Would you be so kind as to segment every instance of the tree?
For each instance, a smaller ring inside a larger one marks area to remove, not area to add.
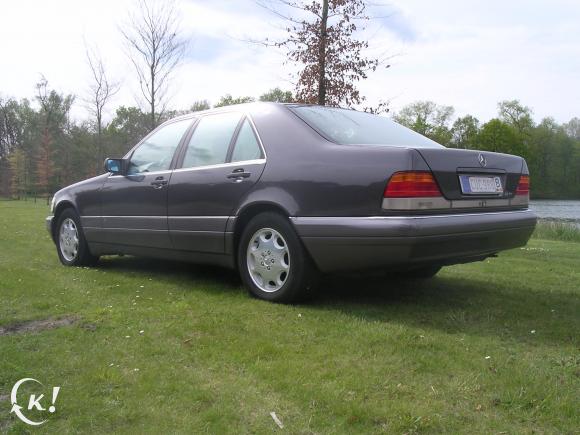
[[[210,109],[210,105],[208,101],[206,100],[199,100],[194,102],[190,108],[189,112],[194,112],[206,110]]]
[[[516,133],[511,126],[501,120],[496,118],[491,120],[483,125],[476,138],[476,145],[477,149],[495,152],[522,155],[522,145],[518,138]]]
[[[457,118],[451,129],[452,137],[450,145],[455,148],[469,149],[473,149],[475,144],[475,140],[479,131],[479,120],[471,115],[466,115],[466,116]]]
[[[578,141],[580,141],[580,119],[576,117],[573,117],[569,122],[564,124],[563,126],[564,130],[568,136]]]
[[[294,101],[294,99],[291,91],[283,91],[278,87],[274,87],[276,88],[271,89],[267,92],[263,94],[259,97],[259,101],[271,102],[286,103],[290,103]]]
[[[216,103],[214,107],[220,107],[232,105],[245,103],[254,102],[255,100],[254,98],[249,96],[235,97],[235,99],[232,95],[228,94],[225,94],[227,95],[222,96],[218,102],[219,103]]]
[[[89,87],[90,97],[86,100],[89,105],[89,109],[95,118],[96,130],[97,134],[96,141],[96,170],[99,171],[102,162],[104,158],[103,151],[102,128],[103,130],[103,112],[106,104],[112,99],[119,89],[119,84],[110,80],[107,75],[105,69],[102,59],[95,51],[86,47],[86,52],[87,62],[91,72],[91,78],[92,82]]]
[[[18,104],[15,100],[9,99],[5,101],[0,97],[0,160],[5,157],[8,156],[15,146],[18,140],[18,124],[16,108]]]
[[[26,165],[26,156],[23,150],[19,148],[13,151],[8,158],[11,175],[11,191],[13,196],[17,199],[21,199],[21,197],[25,196],[27,188],[26,177],[27,172]]]
[[[451,106],[444,106],[438,105],[431,101],[417,101],[404,107],[392,117],[395,121],[441,144],[446,145],[451,141],[452,134],[449,125],[455,109]]]
[[[147,0],[138,0],[139,11],[136,15],[131,15],[127,26],[120,30],[128,46],[128,54],[138,76],[141,93],[148,107],[150,128],[154,128],[159,124],[161,117],[166,109],[168,97],[168,83],[171,75],[183,56],[186,46],[185,40],[181,38],[177,19],[178,13],[172,0],[157,1]]]
[[[288,35],[286,39],[265,44],[284,49],[289,60],[299,65],[301,69],[297,76],[295,99],[300,102],[334,106],[344,105],[348,107],[361,104],[365,99],[358,90],[357,82],[367,78],[368,73],[377,69],[381,61],[364,54],[369,45],[367,40],[358,40],[356,36],[357,32],[364,29],[363,23],[371,18],[366,14],[365,0],[276,0],[277,5],[288,10],[297,11],[300,17],[293,17],[280,11],[270,2],[262,0],[259,4],[283,19],[288,23],[286,29]]]
[[[105,131],[109,155],[119,157],[123,155],[150,132],[148,115],[136,107],[127,107],[121,106],[116,110],[116,115],[107,127]]]
[[[500,119],[506,123],[514,127],[520,135],[525,135],[529,133],[534,124],[532,117],[532,112],[530,108],[521,104],[518,100],[508,100],[498,103],[498,107]]]
[[[74,100],[72,95],[64,96],[48,88],[48,82],[43,76],[36,86],[37,92],[36,98],[40,106],[40,142],[37,157],[36,171],[37,183],[40,193],[45,193],[48,202],[50,194],[55,185],[54,175],[67,181],[70,176],[70,154],[63,137],[63,132],[67,127],[69,112]],[[53,154],[55,148],[60,151],[57,168]],[[55,173],[55,168],[60,170]]]

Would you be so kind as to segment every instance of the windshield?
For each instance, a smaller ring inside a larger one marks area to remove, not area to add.
[[[444,147],[422,135],[411,130],[393,121],[386,117],[353,110],[315,106],[289,106],[293,111],[308,124],[328,139],[339,144],[361,144],[426,148],[439,148]]]

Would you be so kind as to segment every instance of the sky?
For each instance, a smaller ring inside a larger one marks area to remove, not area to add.
[[[392,112],[415,100],[431,100],[439,104],[454,106],[456,117],[470,113],[485,122],[497,115],[497,102],[515,98],[532,108],[536,121],[550,115],[561,123],[580,115],[580,0],[488,0],[484,2],[468,0],[389,0],[379,7],[374,0],[369,12],[374,17],[359,37],[369,39],[369,54],[388,59],[389,68],[382,67],[360,84],[361,93],[367,97],[367,105],[375,105],[380,101],[389,101]],[[53,89],[78,96],[72,114],[81,119],[89,116],[83,99],[87,97],[90,75],[85,54],[86,45],[100,53],[109,75],[121,84],[121,89],[112,102],[108,114],[112,116],[117,105],[138,105],[139,95],[137,77],[129,60],[120,33],[136,3],[132,0],[101,0],[97,2],[73,0],[0,0],[0,97],[34,98],[35,85],[43,74]],[[276,86],[292,90],[292,74],[297,67],[288,63],[283,52],[247,41],[284,37],[283,22],[252,0],[177,0],[182,34],[189,41],[186,55],[172,78],[170,108],[186,109],[196,100],[206,99],[214,103],[224,94],[257,96]]]

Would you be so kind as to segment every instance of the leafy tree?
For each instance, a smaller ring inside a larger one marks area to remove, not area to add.
[[[26,155],[23,150],[19,148],[13,151],[8,158],[9,166],[11,173],[11,193],[16,199],[20,199],[26,195],[27,185],[26,181],[27,167],[26,169],[27,161]]]
[[[147,114],[136,107],[127,107],[121,106],[116,110],[116,115],[107,127],[106,132],[107,150],[110,156],[117,156],[119,157],[123,155],[149,133],[150,129],[149,124],[150,119]]]
[[[199,100],[194,102],[190,108],[190,112],[194,112],[206,110],[210,109],[210,105],[208,101],[206,100]]]
[[[511,126],[499,119],[495,118],[484,124],[478,134],[475,141],[477,149],[503,153],[517,154],[521,155],[522,146],[515,132]]]
[[[301,69],[297,76],[296,92],[295,97],[298,102],[313,103],[333,106],[344,105],[348,107],[362,103],[366,99],[360,93],[356,83],[366,78],[369,72],[376,70],[380,63],[379,59],[364,55],[369,41],[356,39],[356,33],[364,28],[364,23],[370,19],[366,12],[366,2],[361,0],[278,0],[277,4],[287,10],[296,12],[295,16],[284,13],[267,3],[259,3],[287,22],[287,38],[268,44],[284,49],[289,60],[299,65]]]
[[[74,96],[70,95],[65,96],[58,93],[54,90],[49,89],[47,80],[43,77],[36,86],[37,92],[36,99],[40,106],[39,118],[40,126],[40,145],[37,154],[36,176],[39,192],[46,194],[47,202],[51,193],[55,189],[57,184],[55,178],[63,175],[66,180],[70,174],[68,164],[69,155],[63,133],[68,127],[70,109],[74,100]],[[55,166],[54,151],[59,151],[59,166]]]
[[[291,91],[284,91],[277,87],[276,87],[263,94],[259,97],[259,101],[271,102],[286,103],[290,103],[294,101],[294,99]]]
[[[222,96],[218,102],[219,103],[216,103],[214,107],[222,107],[232,105],[246,103],[253,102],[256,100],[252,97],[248,96],[236,97],[231,97],[233,96],[229,94],[225,94],[227,95]]]
[[[475,140],[479,132],[479,120],[471,115],[466,115],[466,116],[457,118],[453,124],[451,131],[452,137],[450,145],[455,148],[469,149],[473,149],[475,145]]]
[[[393,117],[395,121],[419,133],[424,135],[441,144],[446,145],[450,143],[452,137],[452,133],[449,125],[455,109],[451,106],[442,106],[430,101],[419,101],[410,104],[404,107],[398,112]]]
[[[532,117],[532,112],[530,108],[521,104],[518,100],[509,100],[498,103],[499,116],[501,120],[515,128],[519,135],[522,136],[528,134],[534,125]]]
[[[564,124],[563,126],[564,130],[568,136],[578,141],[580,141],[580,119],[576,117],[573,117],[569,122]]]

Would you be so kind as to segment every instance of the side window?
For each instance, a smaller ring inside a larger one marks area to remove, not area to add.
[[[202,118],[195,129],[187,147],[182,167],[187,168],[219,164],[225,163],[227,153],[232,136],[241,118],[241,113],[222,113],[224,114],[208,115]]]
[[[235,145],[231,160],[232,162],[254,160],[262,158],[262,153],[256,137],[247,118],[244,122],[242,127],[239,132]]]
[[[161,128],[148,137],[132,154],[130,161],[128,173],[133,174],[167,170],[170,168],[171,162],[176,149],[181,139],[191,123],[192,119],[187,119],[171,123]]]

